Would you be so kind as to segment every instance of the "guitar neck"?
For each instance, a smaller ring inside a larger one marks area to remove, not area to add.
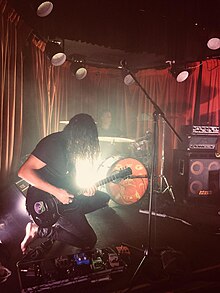
[[[113,174],[115,175],[112,175],[108,177],[97,182],[95,185],[97,187],[101,186],[105,184],[113,181],[122,177],[118,176],[118,174]]]
[[[125,178],[132,174],[132,172],[131,168],[126,168],[126,170],[122,171],[121,171],[118,173],[112,175],[95,183],[94,186],[97,187],[101,186],[108,183],[120,178]],[[82,189],[76,193],[78,194],[76,195],[84,194],[82,193],[86,190],[84,189]]]

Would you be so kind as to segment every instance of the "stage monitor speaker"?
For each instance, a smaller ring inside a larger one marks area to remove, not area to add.
[[[214,203],[217,201],[220,201],[220,159],[215,157],[214,153],[210,151],[206,152],[194,151],[191,152],[182,150],[174,150],[173,184],[173,188],[177,198],[181,201],[188,200],[202,200],[206,199],[205,202]]]

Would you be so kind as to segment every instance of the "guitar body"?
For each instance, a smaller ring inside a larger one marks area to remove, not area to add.
[[[64,210],[64,205],[60,202],[52,195],[46,192],[36,188],[30,185],[27,192],[26,203],[26,208],[33,220],[38,226],[44,228],[48,228],[54,225],[58,220],[60,216],[60,211]],[[119,172],[96,183],[96,187],[100,186],[115,180],[125,178],[132,174],[132,169],[129,167],[125,169],[120,171]],[[78,192],[73,195],[82,194],[82,191],[78,191]]]
[[[30,186],[27,193],[26,202],[26,207],[28,212],[31,216],[34,222],[40,227],[44,228],[48,228],[55,224],[58,220],[60,216],[58,208],[58,202],[55,197],[48,193],[32,186]]]

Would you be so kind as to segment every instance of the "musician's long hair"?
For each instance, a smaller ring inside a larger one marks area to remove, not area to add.
[[[81,113],[76,115],[70,120],[68,126],[67,124],[63,131],[67,139],[67,150],[68,162],[75,163],[77,159],[84,159],[89,160],[93,162],[98,157],[100,150],[97,127],[95,122],[93,118],[89,115],[84,113]]]

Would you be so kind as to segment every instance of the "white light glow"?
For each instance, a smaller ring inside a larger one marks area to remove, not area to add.
[[[76,163],[76,183],[77,187],[81,189],[85,189],[92,186],[96,183],[97,179],[97,169],[96,164],[92,164],[90,161],[86,160],[78,159]]]
[[[111,176],[107,173],[109,173],[110,169],[115,162],[121,157],[119,156],[112,156],[108,158],[101,163],[98,168],[98,176],[99,180],[104,179],[109,176]]]
[[[23,216],[27,215],[28,217],[28,213],[26,209],[26,198],[23,196],[19,196],[19,197],[16,203],[15,208],[16,213],[17,213]]]
[[[78,80],[81,80],[85,78],[87,74],[87,69],[83,67],[79,68],[76,72],[75,75]]]
[[[40,17],[45,17],[49,15],[53,9],[53,3],[49,1],[46,1],[42,3],[38,6],[37,11],[37,15]]]
[[[188,77],[189,76],[189,72],[185,70],[181,72],[180,72],[177,77],[177,79],[176,77],[177,82],[181,82],[185,81]]]
[[[216,50],[220,48],[220,38],[215,37],[210,39],[209,39],[207,43],[208,48],[212,50]]]
[[[52,57],[51,62],[54,66],[61,66],[66,60],[66,55],[63,53],[58,53],[56,54]]]

